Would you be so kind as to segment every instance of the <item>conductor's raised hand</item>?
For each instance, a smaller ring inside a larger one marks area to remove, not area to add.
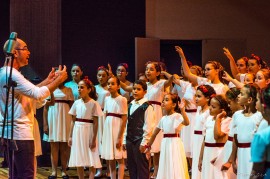
[[[48,75],[47,77],[48,83],[50,83],[55,80],[56,76],[57,77],[55,73],[55,71],[56,71],[54,67],[52,67],[52,69]]]
[[[55,71],[58,80],[62,83],[63,82],[68,78],[68,75],[66,69],[67,69],[65,65],[62,67],[62,65],[59,65],[58,71],[56,73]]]

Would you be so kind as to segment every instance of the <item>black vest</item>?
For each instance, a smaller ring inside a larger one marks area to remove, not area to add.
[[[144,133],[143,128],[145,120],[144,118],[145,116],[145,112],[148,107],[150,104],[147,102],[145,102],[132,113],[132,115],[130,115],[130,109],[132,105],[132,103],[129,104],[128,111],[128,118],[127,131],[127,135],[126,140],[130,141],[131,142],[135,142],[138,140],[142,139]]]

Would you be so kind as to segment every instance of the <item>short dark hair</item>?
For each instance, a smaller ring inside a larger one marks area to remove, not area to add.
[[[147,89],[147,85],[144,81],[140,80],[136,80],[133,85],[133,87],[136,83],[137,84],[141,85],[144,91],[148,90]]]

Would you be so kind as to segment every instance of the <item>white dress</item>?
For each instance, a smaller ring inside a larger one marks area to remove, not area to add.
[[[63,85],[72,89],[73,97],[74,95],[74,100],[75,100],[79,99],[78,84],[77,83],[73,81],[70,81],[66,83]]]
[[[99,104],[102,110],[104,109],[105,102],[105,98],[110,95],[109,91],[104,89],[103,87],[99,85],[95,85],[97,96],[98,96],[97,101]],[[98,137],[99,149],[99,153],[101,156],[102,143],[102,139],[103,129],[104,125],[105,117],[104,115],[100,116],[99,115],[98,124]]]
[[[211,83],[211,81],[206,78],[200,77],[197,78],[198,86],[203,85],[209,85],[213,87],[217,95],[220,95],[218,94],[224,95],[228,89],[228,87],[222,83],[215,84]]]
[[[187,163],[184,148],[182,141],[180,137],[165,137],[162,139],[161,146],[160,154],[159,167],[157,177],[157,179],[188,179],[189,177]],[[181,114],[177,113],[172,113],[174,114],[163,116],[161,119],[157,127],[162,130],[164,134],[179,134],[182,124],[183,118]]]
[[[187,116],[189,119],[190,123],[189,125],[184,127],[181,131],[181,138],[183,142],[185,150],[186,156],[192,158],[193,152],[193,142],[192,144],[193,138],[194,129],[196,114],[196,112],[189,112],[187,111],[193,109],[191,110],[197,109],[197,108],[194,96],[195,96],[196,90],[191,84],[191,83],[181,80],[180,79],[180,84],[183,90],[185,90],[183,97],[188,103],[188,104],[186,107],[186,112]]]
[[[100,168],[102,167],[99,156],[98,147],[98,143],[96,139],[96,148],[92,150],[89,148],[91,140],[92,142],[93,136],[93,123],[91,123],[75,121],[73,129],[72,138],[72,143],[69,163],[69,167],[80,167],[87,166],[96,168]],[[76,116],[76,118],[88,120],[93,120],[93,116],[98,116],[102,115],[102,112],[100,107],[98,103],[92,99],[86,103],[81,99],[79,99],[74,102],[69,112],[70,115]]]
[[[238,143],[250,143],[253,139],[254,133],[258,128],[263,119],[262,114],[258,111],[252,115],[248,117],[247,117],[243,114],[243,110],[239,110],[241,111],[234,112],[238,114],[235,119],[235,127],[236,125],[235,133],[237,136]],[[251,161],[251,148],[249,147],[244,148],[240,147],[238,147],[237,154],[238,159],[237,170],[237,178],[240,179],[246,179],[250,177],[250,175],[252,168],[253,164]]]
[[[122,149],[118,150],[116,147],[116,144],[122,121],[122,119],[118,117],[113,116],[106,116],[103,133],[102,140],[102,147],[101,158],[108,160],[122,159],[127,157],[126,151]],[[120,115],[127,115],[127,99],[125,98],[120,95],[115,98],[113,98],[109,96],[105,98],[105,102],[104,113],[107,115],[108,113],[112,113]],[[124,139],[124,133],[123,135],[123,141]]]
[[[220,169],[221,169],[222,165],[229,161],[228,160],[231,154],[233,145],[233,141],[235,130],[235,118],[238,113],[234,113],[232,117],[232,121],[230,123],[229,128],[228,139],[225,144],[224,147],[224,148],[217,158],[215,163],[214,164],[214,168],[215,166],[217,170]],[[233,171],[233,167],[231,167],[226,171],[222,171],[222,174],[223,178],[234,179],[238,178],[237,177],[235,173]]]
[[[148,101],[152,101],[159,102],[161,103],[165,94],[164,89],[164,82],[165,84],[166,80],[158,80],[153,86],[151,83],[147,82],[147,92],[144,97],[148,99]],[[152,153],[156,153],[160,152],[160,148],[162,137],[163,139],[163,135],[162,130],[156,137],[156,138],[152,146],[151,151]],[[153,104],[151,105],[155,108],[154,109],[156,116],[155,126],[157,126],[159,122],[163,115],[162,114],[162,110],[161,105]]]
[[[204,137],[202,134],[202,131],[204,127],[207,117],[210,116],[209,111],[209,109],[205,111],[202,114],[201,109],[201,108],[202,107],[198,106],[195,121],[195,123],[193,137],[193,151],[192,170],[192,179],[201,179],[201,173],[198,169],[198,165],[201,148]]]
[[[212,160],[218,157],[218,156],[223,150],[223,146],[221,147],[209,147],[205,145],[204,150],[202,166],[202,178],[213,179],[220,179],[224,178],[223,173],[222,173],[220,168],[216,167],[212,164],[211,163]],[[205,143],[208,143],[213,144],[217,143],[215,139],[214,138],[214,129],[215,121],[213,118],[213,116],[209,116],[205,124],[205,128],[203,131],[204,134],[205,132]],[[228,134],[229,130],[229,125],[231,121],[231,117],[227,117],[221,120],[221,130],[223,133]]]
[[[69,104],[64,102],[55,102],[54,106],[49,106],[48,113],[48,122],[49,134],[47,140],[45,134],[43,140],[50,142],[68,142],[70,129],[71,126],[72,116],[68,113],[70,109]],[[53,93],[54,95],[55,101],[57,100],[74,101],[73,93],[72,92],[71,88],[65,87],[62,89],[57,88]]]

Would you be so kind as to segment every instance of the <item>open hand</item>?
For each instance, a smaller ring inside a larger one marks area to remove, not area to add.
[[[57,77],[57,79],[59,79],[62,84],[68,77],[66,69],[67,69],[65,65],[62,67],[62,65],[59,65],[59,70],[56,72],[55,73]]]

